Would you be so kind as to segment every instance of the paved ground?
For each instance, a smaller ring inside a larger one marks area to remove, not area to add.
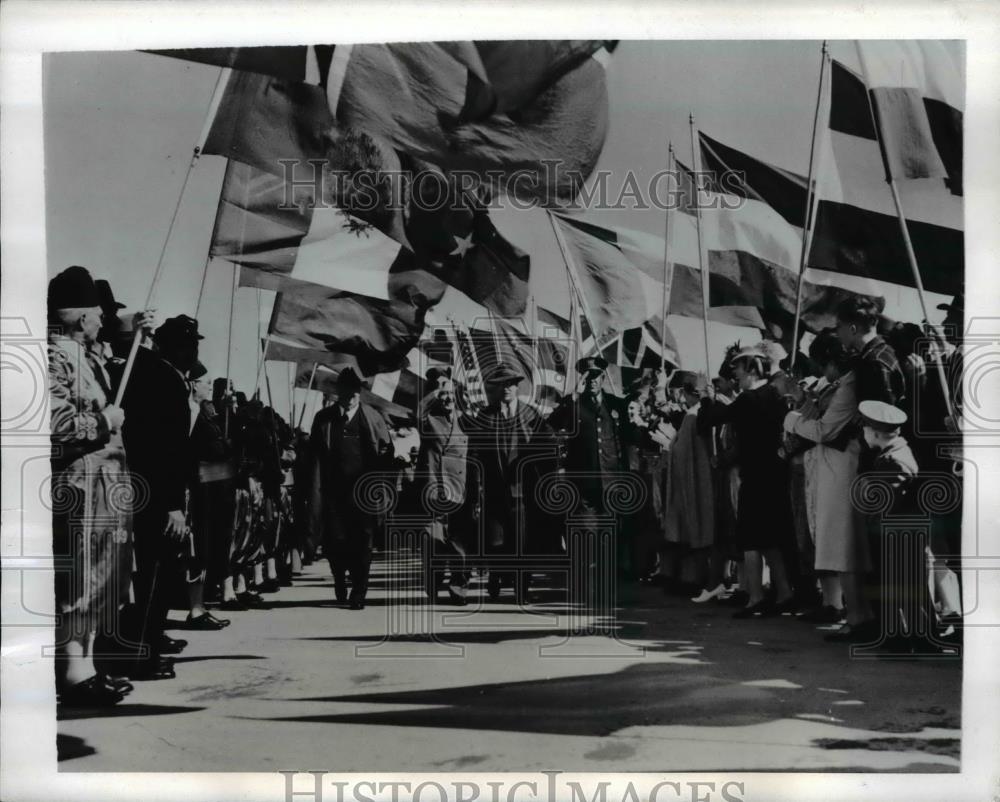
[[[229,613],[233,625],[220,632],[172,632],[189,640],[173,681],[139,683],[122,705],[97,714],[63,710],[59,723],[60,771],[266,771],[323,767],[328,770],[433,771],[577,770],[658,771],[729,769],[828,771],[958,771],[961,662],[851,660],[845,646],[826,644],[813,626],[788,618],[735,622],[727,605],[695,605],[644,587],[618,621],[621,641],[595,636],[567,637],[568,610],[550,593],[522,612],[508,595],[495,604],[479,602],[481,587],[476,585],[474,604],[464,610],[441,604],[424,614],[416,587],[403,602],[387,599],[385,563],[378,563],[368,608],[354,613],[333,604],[329,572],[319,563],[273,597],[272,610]],[[386,641],[386,630],[407,633]]]

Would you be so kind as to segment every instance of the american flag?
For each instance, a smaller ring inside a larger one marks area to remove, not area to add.
[[[474,341],[473,335],[468,328],[461,324],[455,324],[454,334],[458,347],[460,362],[460,372],[454,376],[455,382],[461,392],[460,404],[467,414],[474,414],[487,405],[487,400],[480,361],[477,352],[477,344],[483,345]],[[481,334],[477,333],[476,340],[483,340]],[[492,335],[486,335],[492,339]]]

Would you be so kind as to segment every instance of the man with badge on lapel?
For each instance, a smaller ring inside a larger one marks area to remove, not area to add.
[[[580,500],[574,518],[595,520],[609,514],[605,507],[604,490],[606,485],[624,470],[623,426],[626,420],[626,411],[623,400],[604,391],[603,386],[608,365],[606,360],[598,356],[582,358],[575,367],[583,382],[582,392],[576,398],[568,398],[549,416],[548,425],[556,433],[564,433],[565,451],[564,465],[579,493]],[[585,595],[593,585],[595,565],[589,564],[583,587],[576,588],[576,593]],[[622,553],[621,545],[617,544],[616,553]],[[619,530],[616,537],[623,537]]]
[[[351,610],[363,609],[367,592],[373,543],[378,517],[360,508],[355,498],[356,485],[369,473],[389,470],[393,454],[393,448],[387,424],[380,413],[360,400],[365,383],[352,367],[344,367],[336,378],[337,402],[319,412],[315,417],[310,438],[313,452],[313,465],[310,503],[312,536],[321,542],[335,580],[335,595],[338,602],[348,602]],[[347,587],[348,574],[351,587],[349,598]]]

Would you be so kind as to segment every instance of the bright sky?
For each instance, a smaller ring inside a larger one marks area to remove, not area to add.
[[[137,52],[54,54],[45,60],[44,94],[48,251],[49,275],[76,263],[111,281],[118,298],[133,310],[143,305],[184,179],[193,145],[200,135],[219,69]],[[642,184],[666,165],[667,141],[672,141],[680,160],[691,162],[689,110],[705,133],[772,163],[806,174],[820,62],[819,41],[627,41],[620,44],[609,66],[610,132],[598,167],[619,175],[632,169]],[[166,253],[154,304],[162,318],[181,313],[194,314],[224,166],[220,157],[202,157],[191,172]],[[202,359],[213,376],[225,374],[232,272],[225,262],[211,263],[198,316],[204,336]],[[230,373],[238,387],[252,389],[256,376],[260,305],[266,318],[272,295],[242,288],[236,295]],[[663,235],[662,210],[605,209],[587,214],[594,221]],[[701,364],[703,351],[700,321],[669,318],[685,363]],[[541,277],[554,275],[539,265],[559,260],[552,242],[523,243],[532,254],[536,296],[566,292],[563,286],[538,287]],[[285,365],[269,367],[275,408],[284,413],[289,407]],[[749,339],[752,332],[712,324],[710,348],[717,354],[738,336]],[[832,55],[852,66],[857,63],[852,43],[833,43]]]

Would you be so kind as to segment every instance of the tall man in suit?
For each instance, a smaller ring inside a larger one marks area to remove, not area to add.
[[[361,392],[365,385],[353,368],[345,367],[337,377],[337,402],[319,412],[315,417],[310,438],[313,460],[310,501],[311,527],[315,538],[321,541],[335,580],[335,595],[338,602],[348,602],[352,610],[363,609],[367,592],[373,543],[379,517],[360,508],[355,498],[356,485],[369,473],[387,470],[391,467],[393,449],[387,425],[381,414],[361,401]],[[349,598],[347,584],[349,575],[351,587]]]
[[[179,574],[178,558],[188,533],[184,511],[191,461],[189,446],[192,421],[187,374],[197,361],[200,339],[197,321],[184,314],[167,320],[154,333],[156,352],[140,347],[123,399],[126,418],[122,431],[128,464],[137,485],[136,499],[146,499],[145,505],[137,507],[134,519],[136,563],[135,592],[136,603],[130,632],[134,640],[140,641],[146,655],[135,662],[130,672],[134,678],[165,679],[173,676],[172,665],[160,655],[178,651],[178,644],[164,634],[170,594]]]
[[[486,554],[505,555],[524,554],[527,516],[525,483],[537,474],[526,461],[537,450],[536,439],[543,421],[535,410],[519,401],[517,394],[518,386],[524,379],[523,374],[506,363],[500,363],[483,377],[489,403],[475,418],[472,426],[473,456],[480,467]],[[526,600],[530,573],[527,566],[521,571],[489,571],[488,596],[494,600],[498,598],[504,583],[513,586],[519,603]]]

